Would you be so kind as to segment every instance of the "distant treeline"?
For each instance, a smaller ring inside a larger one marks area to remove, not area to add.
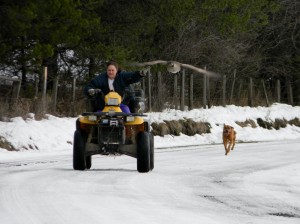
[[[0,4],[0,76],[17,76],[21,78],[20,96],[28,98],[36,97],[36,92],[32,91],[32,86],[38,80],[42,80],[43,68],[48,67],[48,88],[52,87],[59,76],[60,82],[71,82],[75,76],[83,85],[98,72],[103,71],[106,61],[112,59],[118,61],[125,70],[134,70],[139,68],[132,67],[130,62],[156,60],[156,59],[175,60],[211,70],[226,76],[228,80],[254,79],[261,80],[269,87],[274,87],[273,93],[278,82],[283,83],[291,83],[294,99],[294,104],[300,104],[300,66],[300,1],[290,0],[254,0],[250,1],[232,0],[152,0],[134,1],[116,0],[49,0],[45,1],[37,0],[3,0]],[[162,66],[155,66],[151,69],[153,74],[160,72],[164,75],[168,71]],[[194,82],[194,89],[202,89],[202,84],[197,88],[198,82]],[[0,98],[4,97],[1,91]]]

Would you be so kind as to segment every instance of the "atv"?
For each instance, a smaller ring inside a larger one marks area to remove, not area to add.
[[[125,113],[119,108],[122,100],[120,95],[116,92],[110,92],[104,97],[105,107],[101,112],[84,112],[76,121],[76,129],[74,133],[73,154],[73,166],[74,170],[81,170],[90,169],[92,165],[92,156],[97,154],[104,155],[125,155],[133,157],[137,159],[137,171],[143,173],[153,170],[154,166],[154,137],[150,130],[150,124],[143,118],[147,116],[142,113]]]

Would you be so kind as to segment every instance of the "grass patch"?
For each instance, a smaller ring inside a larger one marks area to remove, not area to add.
[[[287,120],[283,119],[275,119],[275,123],[274,121],[273,126],[276,130],[279,130],[281,128],[285,128],[287,126],[288,122]]]
[[[245,120],[247,121],[242,122],[236,121],[235,123],[242,127],[242,128],[247,127],[249,127],[256,128],[257,126],[255,122],[256,121],[254,121],[250,119]]]
[[[300,127],[300,122],[299,118],[295,118],[293,119],[289,121],[288,120],[288,124],[293,125],[299,127]]]
[[[9,151],[17,151],[4,137],[0,136],[0,148],[3,148]]]
[[[156,136],[162,136],[170,134],[170,135],[179,136],[180,134],[181,133],[190,136],[194,136],[195,134],[199,134],[210,133],[211,125],[207,122],[196,122],[191,119],[182,119],[180,120],[176,120],[166,121],[165,119],[164,123],[152,123],[151,125],[152,129],[152,133]]]
[[[263,119],[259,118],[257,120],[258,125],[263,128],[271,130],[273,126],[271,122],[264,121]]]
[[[162,123],[156,124],[158,123],[153,123],[151,124],[152,130],[153,135],[158,136],[164,137],[162,136],[166,135],[169,135],[170,133],[169,127],[165,124],[167,123]]]

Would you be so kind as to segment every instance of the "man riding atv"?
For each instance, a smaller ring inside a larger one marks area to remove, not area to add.
[[[107,66],[107,72],[101,74],[94,78],[86,87],[84,91],[90,100],[93,101],[94,107],[92,111],[83,113],[76,121],[76,129],[74,133],[73,152],[73,169],[80,170],[90,169],[92,165],[92,156],[97,154],[104,155],[127,155],[137,159],[137,171],[143,173],[153,170],[154,166],[154,137],[150,130],[150,125],[148,121],[143,118],[143,111],[133,111],[132,113],[126,104],[130,102],[126,97],[126,90],[132,84],[140,81],[147,71],[143,70],[140,72],[118,72],[118,65],[114,62],[109,62]],[[135,106],[133,110],[138,109]],[[137,98],[141,98],[140,94]]]
[[[132,110],[134,106],[131,106],[134,97],[132,93],[134,93],[130,85],[138,82],[147,74],[147,69],[142,69],[141,71],[129,72],[125,72],[120,70],[118,64],[112,60],[107,63],[107,68],[106,72],[102,73],[94,78],[84,89],[84,94],[91,100],[93,111],[102,111],[105,105],[103,96],[107,95],[111,91],[117,92],[122,98],[122,102],[120,106],[121,110],[125,113],[136,112]],[[131,110],[128,108],[130,104]],[[103,97],[99,97],[100,94]]]

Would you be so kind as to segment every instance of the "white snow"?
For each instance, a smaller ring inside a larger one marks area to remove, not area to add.
[[[10,122],[0,122],[0,135],[20,151],[9,151],[0,148],[0,211],[1,223],[10,224],[20,223],[24,224],[39,223],[147,223],[215,223],[222,224],[245,223],[249,224],[300,223],[300,145],[300,127],[288,125],[284,128],[268,130],[263,128],[241,127],[234,122],[260,118],[267,121],[273,121],[277,118],[289,120],[300,117],[300,107],[274,103],[271,107],[238,107],[233,105],[188,111],[168,110],[161,113],[148,113],[149,122],[160,122],[185,118],[191,118],[196,121],[210,122],[212,128],[210,134],[197,135],[189,137],[185,135],[175,136],[155,137],[156,164],[154,170],[147,174],[139,174],[136,170],[136,160],[126,156],[116,157],[94,156],[92,170],[86,172],[72,171],[72,144],[76,118],[61,118],[48,115],[44,120],[36,121],[32,113],[26,120],[20,117],[13,118]],[[235,150],[224,156],[225,151],[222,144],[222,129],[224,123],[233,126],[237,133],[237,144]]]

